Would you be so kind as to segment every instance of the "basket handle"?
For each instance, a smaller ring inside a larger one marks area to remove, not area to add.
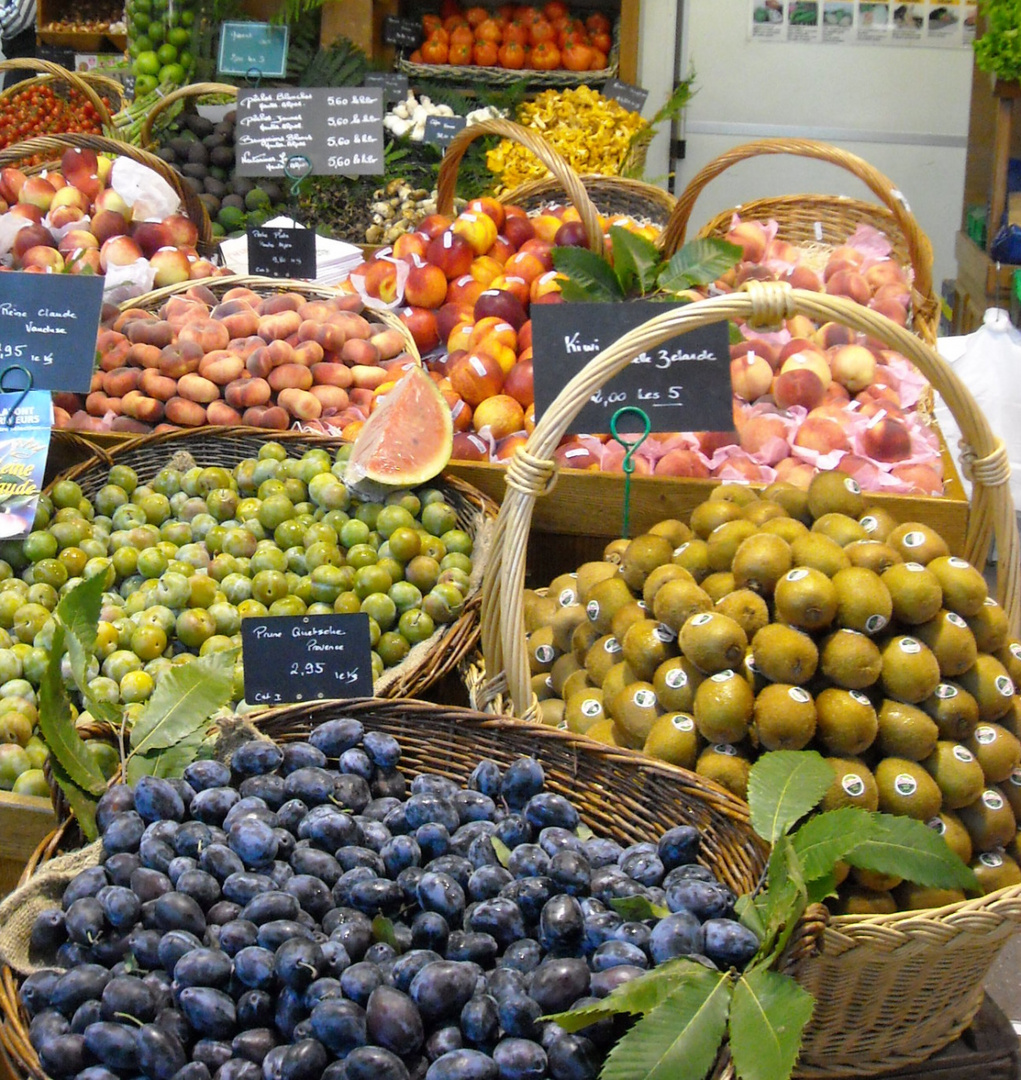
[[[155,121],[169,106],[187,97],[197,97],[210,94],[223,94],[232,95],[236,98],[238,88],[230,84],[220,83],[202,82],[178,87],[164,96],[146,116],[139,133],[139,142],[142,147],[149,148],[153,142],[152,134]]]
[[[36,71],[65,81],[88,100],[96,111],[102,128],[107,133],[113,134],[114,126],[108,109],[92,85],[76,73],[49,61],[30,57],[3,60],[0,64],[0,72],[19,70]],[[0,93],[0,100],[16,89],[16,84]]]
[[[1021,548],[1009,483],[1009,462],[1003,440],[996,438],[966,385],[935,350],[882,315],[845,298],[804,290],[792,290],[785,283],[751,281],[736,292],[695,302],[653,318],[603,350],[566,384],[511,462],[506,477],[507,491],[498,517],[483,590],[482,645],[488,678],[483,694],[494,691],[505,679],[517,716],[530,706],[532,698],[525,636],[523,598],[527,541],[536,497],[549,491],[557,471],[552,454],[575,417],[597,389],[625,368],[635,356],[687,331],[726,319],[769,327],[800,313],[818,322],[836,321],[887,343],[914,363],[944,399],[958,423],[974,483],[964,555],[974,564],[984,566],[993,533],[998,549],[998,595],[1014,634],[1021,628]]]
[[[542,138],[523,126],[507,120],[495,119],[474,124],[458,133],[451,141],[441,163],[437,184],[437,213],[452,215],[458,166],[469,144],[480,136],[497,135],[520,144],[533,153],[556,178],[577,210],[589,240],[589,249],[602,256],[606,253],[600,218],[579,177],[564,158]]]
[[[660,245],[668,258],[683,244],[694,204],[708,183],[733,165],[760,156],[786,154],[828,162],[850,172],[863,182],[893,215],[905,238],[914,275],[914,288],[924,297],[932,293],[931,255],[927,257],[929,245],[905,199],[890,179],[857,155],[823,142],[805,139],[776,138],[759,140],[736,147],[712,160],[695,175],[678,198],[676,206],[660,238]]]

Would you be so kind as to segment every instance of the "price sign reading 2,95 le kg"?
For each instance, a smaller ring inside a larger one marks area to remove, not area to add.
[[[244,619],[242,623],[242,640],[245,699],[250,705],[275,705],[322,699],[334,699],[372,696],[373,682],[369,619],[365,613],[335,615],[282,616]]]
[[[238,91],[235,133],[236,174],[244,176],[284,176],[289,161],[297,157],[307,158],[311,175],[379,175],[383,173],[383,89],[378,87],[332,88],[277,87],[264,89],[243,89]]]
[[[733,418],[728,325],[724,320],[680,335],[639,353],[621,372],[594,393],[569,426],[568,433],[610,434],[610,421],[619,407],[636,406],[648,414],[653,432],[733,431]],[[626,333],[682,305],[647,301],[620,303],[569,303],[532,306],[536,418],[547,410],[568,381],[600,353]]]

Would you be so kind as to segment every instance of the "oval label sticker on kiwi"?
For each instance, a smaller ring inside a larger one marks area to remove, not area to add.
[[[871,700],[864,694],[857,690],[849,690],[849,696],[855,701],[864,706],[871,706]]]
[[[702,626],[713,620],[713,613],[709,612],[701,612],[690,617],[690,624],[693,626]]]
[[[983,852],[978,856],[978,861],[988,868],[995,869],[1002,867],[1004,863],[1003,857],[995,852]]]
[[[649,708],[655,706],[657,699],[654,691],[646,688],[642,688],[635,691],[633,698],[634,703],[641,708]]]
[[[976,742],[982,745],[989,745],[995,742],[997,737],[997,732],[993,728],[983,725],[975,729],[974,735]]]
[[[948,560],[948,565],[955,568],[964,569],[969,568],[970,564],[965,560],[955,556],[951,556]]]
[[[600,606],[597,600],[589,600],[586,605],[586,613],[589,620],[593,622],[597,620],[600,612]]]
[[[974,761],[974,756],[966,747],[959,745],[955,745],[952,751],[953,756],[959,761],[963,763],[970,763]]]
[[[695,726],[693,718],[685,714],[679,714],[672,719],[672,723],[675,729],[684,732],[689,732],[693,730]]]
[[[1021,787],[1021,766],[1013,768],[1008,781],[1010,784],[1016,787]]]
[[[580,709],[583,715],[590,718],[598,715],[602,710],[602,704],[598,699],[588,698],[582,702]]]
[[[669,670],[666,674],[664,681],[668,688],[673,689],[678,689],[687,685],[688,681],[688,677],[683,668],[678,667]]]
[[[710,677],[712,681],[720,683],[727,681],[735,677],[735,672],[731,669],[728,668],[714,674]]]
[[[916,778],[910,774],[902,773],[897,775],[894,781],[894,789],[900,795],[906,797],[912,795],[916,792],[918,787]]]
[[[730,744],[714,744],[711,748],[714,752],[726,756],[738,756],[735,748]]]
[[[841,780],[841,785],[846,794],[852,798],[858,798],[864,794],[865,790],[865,783],[859,775],[854,773],[846,773]]]
[[[785,575],[785,580],[789,582],[796,582],[808,576],[808,569],[799,567],[791,570]]]
[[[577,599],[576,594],[573,589],[565,588],[560,592],[558,599],[560,606],[565,607],[573,605]]]
[[[871,515],[867,515],[860,519],[860,523],[867,533],[871,533],[877,530],[879,526],[879,522],[877,518]]]
[[[690,541],[682,544],[673,550],[673,557],[677,557],[681,555],[690,545]]]
[[[879,632],[887,625],[888,620],[883,614],[874,614],[869,616],[865,623],[866,630],[871,634]]]
[[[858,483],[852,477],[846,477],[843,482],[845,489],[853,494],[861,494],[861,489]]]
[[[544,644],[537,647],[535,651],[535,656],[538,661],[543,664],[551,662],[555,657],[555,651],[551,645]]]
[[[641,599],[636,601],[639,608],[644,611],[649,609],[644,599]]]
[[[1001,695],[1007,697],[1013,696],[1015,689],[1013,682],[1008,675],[1000,675],[995,680],[995,684],[996,688]]]
[[[944,683],[939,683],[934,692],[935,696],[939,699],[948,700],[958,696],[958,688],[950,684]]]
[[[794,686],[788,690],[788,696],[794,701],[798,703],[806,703],[811,701],[811,695],[801,687]]]
[[[553,684],[551,675],[547,675],[545,681],[544,679],[544,684],[548,690],[553,690]]]
[[[653,636],[660,642],[665,644],[670,643],[676,640],[677,635],[670,627],[660,622],[653,630]]]
[[[909,637],[903,637],[899,643],[899,647],[902,652],[909,655],[917,654],[921,652],[921,645],[916,639]]]
[[[908,548],[913,548],[922,546],[925,542],[925,533],[918,531],[910,531],[903,536],[902,541],[903,545]]]
[[[981,796],[981,800],[988,809],[994,811],[998,811],[1004,807],[1005,801],[1000,793],[992,789],[985,789]]]
[[[604,650],[609,654],[615,654],[621,652],[622,647],[618,639],[614,636],[609,636],[604,643]]]
[[[745,665],[748,671],[752,672],[754,674],[761,674],[761,670],[757,665],[753,652],[746,653],[745,661]]]
[[[925,568],[921,563],[911,561],[904,564],[907,570],[911,572],[921,572],[925,570]],[[920,533],[915,535],[921,535]]]
[[[958,614],[954,612],[946,612],[945,621],[958,628],[967,629],[967,624],[963,618]]]
[[[946,830],[946,823],[939,817],[937,816],[930,819],[926,824],[931,829],[939,835],[945,834]]]
[[[1021,661],[1021,643],[1014,642],[1009,645],[1009,650],[1014,659]]]

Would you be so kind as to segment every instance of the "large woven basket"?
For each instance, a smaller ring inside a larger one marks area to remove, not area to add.
[[[199,82],[178,87],[163,97],[146,116],[139,133],[139,145],[150,149],[156,142],[153,133],[166,123],[183,104],[186,108],[190,100],[212,95],[236,98],[238,88],[232,84],[209,82]]]
[[[769,283],[749,282],[742,291],[697,302],[654,318],[606,348],[566,385],[508,467],[507,490],[499,516],[483,589],[482,640],[484,667],[473,666],[468,678],[472,704],[484,711],[530,717],[535,713],[526,648],[523,600],[526,549],[534,501],[551,490],[557,477],[552,454],[574,417],[594,392],[638,355],[685,331],[727,318],[767,327],[796,314],[841,323],[888,343],[913,361],[941,393],[961,427],[974,484],[965,555],[971,562],[984,567],[993,533],[999,550],[997,592],[1015,634],[1021,625],[1021,575],[1018,532],[1008,483],[1009,469],[1003,442],[994,436],[966,386],[932,348],[885,317],[845,299]],[[796,964],[797,976],[821,1002],[805,1038],[800,1067],[807,1075],[867,1075],[923,1059],[958,1036],[981,1004],[982,982],[998,950],[1021,917],[1021,887],[1012,887],[982,898],[941,909],[890,916],[834,918],[823,935],[823,956]]]
[[[468,532],[474,541],[472,585],[460,615],[454,622],[438,627],[433,636],[416,646],[400,664],[386,670],[373,689],[380,698],[418,695],[447,674],[454,671],[478,644],[481,585],[496,506],[489,498],[457,478],[442,476],[430,483],[441,491],[457,513],[458,527]],[[176,452],[187,452],[198,466],[220,466],[231,469],[244,459],[257,456],[267,434],[250,428],[210,428],[167,432],[139,437],[109,452],[97,447],[95,455],[60,476],[76,481],[89,499],[105,484],[111,464],[130,465],[144,484],[154,478]],[[343,444],[341,439],[313,438],[294,431],[272,433],[289,451],[290,456],[298,456],[314,446],[334,450]]]
[[[585,823],[599,835],[612,837],[624,845],[654,839],[676,824],[691,823],[703,832],[699,859],[738,894],[751,890],[764,868],[766,849],[750,829],[747,807],[721,789],[692,773],[598,744],[583,737],[535,727],[508,719],[487,717],[466,709],[442,707],[419,701],[364,699],[271,710],[253,718],[257,729],[278,741],[304,740],[315,725],[337,716],[356,717],[368,728],[396,736],[402,747],[401,769],[409,778],[424,773],[445,776],[463,785],[480,758],[491,758],[504,767],[520,756],[535,756],[543,765],[548,789],[570,798]],[[0,971],[0,1044],[9,1056],[16,1075],[47,1080],[28,1038],[28,1018],[19,1002],[17,974],[5,965]],[[60,828],[40,845],[26,867],[20,885],[29,883],[63,847],[63,832]]]
[[[0,72],[4,73],[12,71],[39,72],[36,77],[18,82],[0,92],[0,108],[5,108],[10,97],[17,92],[35,86],[56,84],[76,91],[92,104],[104,133],[114,135],[115,130],[110,111],[99,94],[114,94],[118,108],[123,98],[123,91],[115,80],[74,72],[52,62],[32,57],[23,57],[3,60],[0,64]]]
[[[885,234],[892,246],[892,257],[913,272],[911,313],[913,329],[927,344],[935,344],[941,307],[933,291],[933,254],[931,245],[896,185],[885,175],[858,156],[834,146],[813,140],[777,138],[760,140],[736,147],[712,160],[696,174],[677,198],[676,207],[660,239],[666,256],[672,255],[684,242],[694,204],[710,181],[734,165],[766,156],[791,155],[830,163],[851,173],[877,197],[879,205],[839,195],[799,194],[759,199],[719,213],[699,229],[699,237],[726,235],[734,213],[739,213],[743,219],[757,221],[775,220],[779,226],[779,237],[791,243],[836,246],[844,243],[860,223],[870,225]]]

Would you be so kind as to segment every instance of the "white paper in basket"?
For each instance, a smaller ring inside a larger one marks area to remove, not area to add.
[[[181,205],[181,200],[171,185],[153,170],[126,156],[119,156],[115,160],[111,170],[110,185],[125,201],[132,210],[132,219],[136,221],[147,220],[161,220],[176,213]]]
[[[103,299],[106,303],[119,304],[152,290],[156,271],[147,259],[141,258],[128,265],[110,265],[104,277]]]

